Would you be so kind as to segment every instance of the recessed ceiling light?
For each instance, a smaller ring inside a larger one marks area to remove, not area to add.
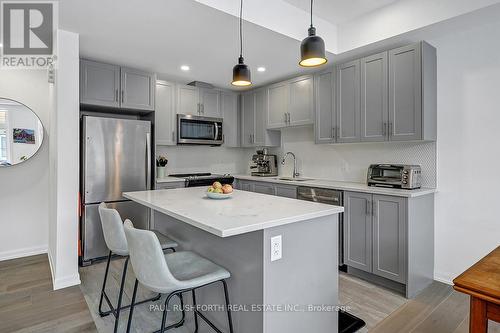
[[[259,72],[265,72],[266,70],[266,68],[264,67],[258,67],[257,70]]]
[[[183,65],[179,68],[181,68],[181,70],[185,71],[189,71],[190,69],[190,67],[186,65]]]

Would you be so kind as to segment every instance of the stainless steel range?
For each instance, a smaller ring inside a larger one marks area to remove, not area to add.
[[[234,180],[234,177],[228,174],[224,174],[222,175],[218,174],[204,173],[187,173],[183,174],[171,174],[168,176],[179,178],[185,178],[185,187],[208,186],[212,184],[217,181],[221,182],[223,184],[233,184]]]

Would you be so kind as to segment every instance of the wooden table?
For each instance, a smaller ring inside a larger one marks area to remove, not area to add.
[[[488,329],[488,319],[498,322],[500,322],[500,246],[460,275],[454,281],[454,289],[460,292],[470,295],[470,322],[469,333],[485,333]]]

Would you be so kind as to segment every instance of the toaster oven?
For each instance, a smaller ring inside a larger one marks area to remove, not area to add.
[[[417,165],[389,164],[371,164],[368,169],[367,180],[368,186],[375,186],[408,189],[417,189],[421,187],[421,167]]]

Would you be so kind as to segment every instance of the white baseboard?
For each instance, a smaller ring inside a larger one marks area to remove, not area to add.
[[[46,246],[39,246],[37,247],[32,247],[19,249],[15,250],[0,252],[0,261],[1,261],[20,258],[47,253],[48,247]]]
[[[57,277],[56,279],[56,273],[54,270],[53,259],[49,250],[48,254],[49,262],[51,273],[53,285],[53,289],[56,290],[65,288],[81,284],[81,282],[79,274],[77,273],[73,275],[62,277]]]
[[[434,280],[448,285],[453,285],[452,279],[448,278],[449,277],[434,276]]]

